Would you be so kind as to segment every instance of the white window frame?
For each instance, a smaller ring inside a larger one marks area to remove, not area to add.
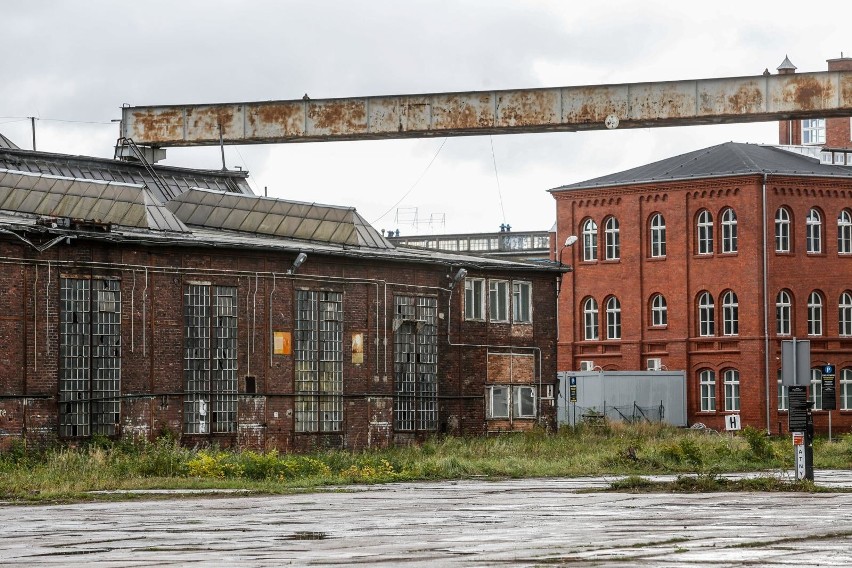
[[[844,291],[839,298],[838,307],[838,334],[845,337],[852,336],[852,292],[848,291]]]
[[[781,207],[776,211],[775,218],[775,253],[790,253],[790,242],[791,216],[789,210],[785,207]]]
[[[532,283],[528,281],[512,281],[512,319],[514,324],[528,324],[532,323],[533,316],[532,297]]]
[[[661,213],[656,213],[651,216],[649,225],[650,225],[649,241],[650,249],[649,251],[652,258],[662,258],[666,257],[666,232],[665,219]]]
[[[620,260],[620,228],[619,223],[616,217],[610,216],[605,221],[605,260]]]
[[[824,118],[815,118],[813,119],[802,119],[801,123],[802,133],[802,145],[814,145],[825,144],[826,140],[826,122]]]
[[[736,213],[733,208],[728,208],[721,214],[721,253],[726,254],[732,254],[738,252],[738,230]]]
[[[713,255],[713,220],[712,213],[706,209],[702,209],[697,216],[696,230],[697,250],[697,254],[702,255]]]
[[[852,254],[852,214],[848,209],[844,209],[839,212],[837,221],[838,227],[838,254]]]
[[[776,334],[779,336],[787,336],[791,335],[792,327],[792,297],[789,291],[785,290],[780,290],[776,297]]]
[[[810,208],[806,221],[806,252],[809,254],[818,254],[822,253],[822,241],[821,237],[822,221],[822,217],[819,211],[815,208]]]
[[[709,292],[705,291],[699,295],[698,304],[699,336],[704,337],[710,337],[715,336],[715,305],[713,297]]]
[[[812,410],[822,410],[822,371],[818,368],[811,368],[811,378],[808,390],[808,400],[813,402]]]
[[[584,339],[588,341],[594,341],[599,339],[599,318],[598,305],[596,301],[593,297],[588,297],[583,303]]]
[[[740,412],[740,372],[736,369],[726,369],[723,373],[723,379],[725,391],[725,411],[730,412]]]
[[[699,373],[700,397],[700,406],[701,412],[716,412],[716,385],[715,372],[710,369],[702,369]]]
[[[509,280],[489,280],[489,299],[488,304],[489,316],[489,320],[493,322],[509,322]]]
[[[733,291],[729,290],[723,294],[722,301],[723,329],[723,335],[728,336],[734,336],[738,335],[738,300],[737,296]]]
[[[840,410],[852,410],[852,368],[845,368],[840,371],[839,385],[840,383]]]
[[[808,318],[808,336],[819,336],[823,335],[823,306],[824,304],[822,296],[819,292],[814,291],[809,295],[807,308]]]
[[[606,319],[607,323],[606,328],[608,340],[621,340],[621,307],[620,302],[617,297],[612,296],[606,300]]]
[[[781,371],[778,372],[779,377],[777,381],[777,410],[782,411],[787,411],[789,408],[789,391],[787,386],[783,385],[781,377]]]
[[[589,262],[597,260],[598,234],[598,229],[597,225],[593,219],[589,218],[584,221],[582,230],[583,242],[583,260]]]
[[[489,403],[488,414],[488,419],[508,419],[510,415],[510,388],[506,385],[493,385],[488,387],[488,399]],[[498,413],[503,411],[505,409],[504,413]]]
[[[653,296],[651,303],[652,326],[657,327],[663,327],[667,326],[667,303],[663,294],[658,293]]]
[[[514,385],[512,389],[512,398],[513,418],[520,419],[537,417],[537,411],[536,388],[531,385]],[[531,413],[524,413],[524,401],[531,403],[532,409]]]
[[[485,279],[479,278],[465,278],[465,283],[464,310],[465,320],[472,321],[485,321]]]

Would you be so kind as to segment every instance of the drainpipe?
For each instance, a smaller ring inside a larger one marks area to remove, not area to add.
[[[769,355],[769,326],[768,322],[769,304],[767,276],[767,227],[766,212],[767,206],[766,187],[768,174],[764,172],[762,186],[762,278],[764,302],[763,316],[764,354],[764,366],[766,397],[766,422],[767,434],[771,434],[770,403]]]

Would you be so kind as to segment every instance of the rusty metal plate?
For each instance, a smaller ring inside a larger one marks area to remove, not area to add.
[[[561,94],[563,101],[563,115],[562,122],[568,124],[586,125],[596,123],[602,125],[607,116],[613,114],[623,120],[627,118],[629,113],[629,97],[630,93],[628,85],[606,85],[604,86],[570,87],[561,89]]]

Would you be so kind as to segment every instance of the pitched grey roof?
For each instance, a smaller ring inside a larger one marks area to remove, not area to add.
[[[705,178],[757,174],[815,175],[829,177],[852,178],[852,167],[823,164],[817,159],[771,146],[727,142],[719,145],[706,148],[604,176],[558,187],[549,191],[555,192],[649,183],[665,182]]]
[[[785,59],[784,60],[777,68],[778,71],[783,70],[790,69],[794,70],[798,68],[789,60],[789,59],[787,55],[785,55]]]
[[[0,134],[0,148],[11,149],[19,149],[19,147],[1,133]]]
[[[145,185],[160,202],[165,202],[192,187],[198,187],[218,190],[247,195],[254,195],[247,181],[248,171],[222,171],[200,170],[156,165],[152,166],[155,176],[143,165],[138,163],[103,158],[76,156],[10,148],[4,148],[0,144],[0,168],[18,171],[49,174],[78,179],[113,181],[124,183]]]
[[[25,172],[18,172],[0,169],[0,210],[43,216],[68,218],[162,231],[188,232],[188,228],[169,211],[142,185],[94,180],[85,180]]]

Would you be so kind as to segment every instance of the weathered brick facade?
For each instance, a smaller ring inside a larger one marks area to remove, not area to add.
[[[68,243],[62,242],[41,253],[8,235],[0,235],[0,392],[0,447],[24,438],[32,442],[55,440],[59,437],[58,377],[63,364],[60,355],[60,278],[118,279],[120,283],[120,348],[121,370],[119,436],[150,439],[167,430],[181,436],[183,442],[300,452],[319,447],[367,448],[415,442],[431,434],[482,435],[489,431],[530,428],[535,424],[553,425],[555,412],[552,398],[545,397],[556,381],[556,271],[518,266],[508,270],[467,265],[470,277],[531,281],[533,318],[530,324],[471,322],[462,319],[464,281],[450,290],[451,277],[466,261],[387,261],[343,254],[331,256],[311,252],[296,274],[287,275],[295,253],[248,248],[162,246],[89,240],[82,234]],[[184,434],[185,285],[197,282],[237,288],[237,366],[238,388],[235,432],[216,434]],[[294,354],[272,355],[274,332],[294,333],[296,289],[342,292],[343,378],[342,428],[328,433],[297,433],[295,423]],[[433,430],[402,431],[394,427],[395,390],[394,297],[400,295],[437,299],[437,422]],[[533,358],[518,381],[536,386],[538,417],[505,423],[486,420],[486,386],[494,380],[513,380],[500,367],[489,369],[489,353],[507,357],[517,353]],[[363,334],[363,355],[352,354],[352,335]]]
[[[778,432],[787,430],[786,412],[778,410],[778,379],[781,339],[811,339],[813,367],[833,363],[838,369],[838,410],[841,406],[841,369],[852,369],[852,337],[840,333],[838,324],[839,297],[852,289],[852,254],[838,252],[839,214],[852,208],[852,178],[768,174],[708,176],[662,182],[607,183],[597,187],[568,187],[552,190],[557,204],[557,243],[564,243],[568,235],[578,235],[578,243],[562,251],[564,263],[573,265],[574,271],[564,276],[559,299],[559,370],[579,370],[581,361],[588,360],[605,370],[646,370],[649,358],[660,358],[665,369],[686,371],[688,391],[687,412],[689,422],[701,422],[712,428],[723,429],[726,412],[725,371],[736,370],[739,374],[740,413],[743,424]],[[776,329],[776,298],[781,289],[793,294],[791,334],[779,335]],[[783,206],[792,214],[789,252],[775,252],[775,214]],[[822,253],[806,253],[806,219],[812,208],[821,212]],[[666,253],[654,259],[650,250],[650,219],[658,212],[665,218]],[[737,252],[721,253],[722,215],[729,208],[736,212]],[[824,300],[821,335],[808,337],[808,297],[816,289]],[[701,209],[712,213],[713,253],[699,255],[697,222]],[[714,332],[703,337],[700,332],[699,295],[708,291],[715,301]],[[728,336],[723,328],[723,295],[732,290],[738,299],[738,331]],[[620,252],[618,260],[605,260],[606,218],[615,217],[619,222]],[[621,339],[607,339],[606,299],[614,296],[620,301]],[[587,340],[584,325],[584,300],[594,298],[598,305],[599,338]],[[700,372],[709,369],[715,376],[715,410],[702,410]],[[598,250],[594,260],[584,260],[584,222],[589,218],[597,224]],[[652,298],[661,293],[667,302],[667,322],[663,325],[653,325]],[[832,413],[834,430],[848,431],[852,425],[852,407]],[[815,426],[821,431],[827,429],[827,412],[816,411]],[[767,275],[764,289],[764,249]]]

